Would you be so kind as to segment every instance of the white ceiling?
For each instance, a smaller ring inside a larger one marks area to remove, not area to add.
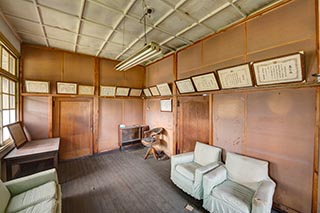
[[[140,22],[144,12],[142,0],[0,0],[0,13],[15,33],[18,38],[23,42],[46,46],[81,53],[118,60],[123,60],[139,49],[143,47],[145,42],[143,22]],[[153,41],[159,43],[162,47],[164,54],[168,54],[181,48],[191,44],[200,39],[214,33],[279,0],[145,0],[146,5],[154,10],[150,17],[147,17],[147,43]]]

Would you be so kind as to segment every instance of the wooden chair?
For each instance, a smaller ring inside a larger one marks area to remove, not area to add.
[[[154,128],[150,130],[144,132],[144,137],[141,141],[144,146],[148,147],[148,149],[145,155],[144,159],[148,159],[146,158],[150,155],[151,151],[155,159],[159,159],[158,158],[157,150],[153,147],[161,142],[160,141],[159,135],[162,133],[163,129],[158,127],[159,128]]]

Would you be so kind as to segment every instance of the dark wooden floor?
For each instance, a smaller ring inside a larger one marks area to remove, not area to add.
[[[170,182],[170,160],[158,161],[151,157],[146,160],[142,159],[146,150],[140,150],[110,153],[64,162],[59,165],[59,176],[62,187],[63,199],[63,212],[146,212],[190,212],[185,209],[185,205],[189,204],[195,208],[193,212],[206,212],[201,206],[201,202],[194,199],[184,193]]]

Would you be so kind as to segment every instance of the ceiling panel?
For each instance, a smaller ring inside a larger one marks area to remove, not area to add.
[[[34,21],[38,21],[38,19],[36,11],[32,2],[29,2],[21,0],[0,0],[0,7],[3,13],[8,14],[10,14],[15,16],[22,17],[22,18]]]
[[[116,43],[120,45],[127,46],[131,43],[136,39],[136,37],[129,34],[130,33],[122,32],[114,32],[111,37],[110,40],[111,41],[114,43]]]
[[[241,14],[235,9],[231,6],[228,6],[228,7],[224,9],[215,15],[203,22],[205,24],[211,27],[216,30],[219,30],[229,25],[234,22],[242,19],[243,18]]]
[[[158,26],[173,34],[177,34],[178,32],[192,24],[191,22],[184,17],[178,13],[174,13],[171,15]]]
[[[198,25],[193,28],[187,31],[181,35],[183,37],[194,42],[204,37],[213,33],[212,31],[205,27],[201,25]]]
[[[114,8],[118,10],[122,10],[128,5],[129,1],[130,0],[88,0],[90,1],[99,2],[112,8]]]
[[[160,43],[165,40],[169,38],[171,36],[158,30],[152,30],[151,32],[147,34],[147,40],[149,41],[153,41],[159,43]]]
[[[139,35],[143,34],[144,30],[143,28],[143,24],[134,20],[129,18],[125,18],[119,26],[118,28],[120,29],[124,29],[125,37],[129,36],[127,35],[133,36],[137,38]]]
[[[83,13],[84,18],[87,18],[91,20],[95,20],[97,22],[107,26],[114,26],[116,21],[121,17],[121,13],[115,12],[92,2],[88,2],[84,10],[84,15]]]
[[[239,0],[234,4],[237,6],[244,12],[247,14],[249,14],[254,12],[259,9],[264,7],[271,3],[276,2],[276,0],[258,0],[260,1],[254,0]]]
[[[71,44],[66,42],[56,40],[52,39],[48,39],[49,43],[50,46],[56,48],[70,51],[74,51],[74,45]]]
[[[80,53],[91,55],[95,55],[98,51],[98,49],[93,49],[89,47],[81,46],[77,46],[77,52]]]
[[[17,18],[11,17],[7,17],[7,19],[16,31],[17,32],[25,32],[35,34],[42,36],[43,36],[43,34],[40,26],[38,23],[32,22]]]
[[[81,6],[81,2],[83,1],[77,0],[69,0],[65,1],[59,0],[37,0],[38,4],[40,5],[44,5],[61,11],[69,13],[74,15],[78,15],[80,14]]]
[[[199,20],[206,16],[208,14],[214,11],[219,9],[222,6],[229,3],[226,2],[226,0],[200,0],[202,1],[196,0],[192,0],[188,1],[179,8],[186,14],[190,16]]]
[[[100,39],[97,39],[84,36],[80,36],[78,42],[79,45],[89,47],[93,49],[100,49],[101,45],[103,44],[104,40]]]
[[[186,45],[187,44],[183,42],[179,39],[175,38],[170,41],[166,43],[166,45],[174,49],[178,49]]]
[[[46,42],[44,38],[40,36],[35,36],[28,34],[23,34],[19,33],[19,35],[23,40],[23,42],[33,44],[41,45],[45,46],[46,44]]]
[[[79,23],[78,18],[58,12],[57,11],[46,8],[40,8],[40,9],[44,24],[64,30],[75,32],[77,31],[78,21]]]
[[[45,27],[45,29],[46,33],[49,38],[54,38],[60,40],[66,41],[69,42],[74,43],[76,38],[76,34],[71,32],[55,28],[51,27]]]
[[[84,35],[86,35],[98,38],[105,39],[108,34],[112,32],[112,29],[105,27],[99,24],[91,23],[92,22],[83,21],[81,27],[80,33]]]

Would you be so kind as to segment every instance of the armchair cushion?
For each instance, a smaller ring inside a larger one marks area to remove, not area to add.
[[[5,187],[4,183],[0,180],[0,212],[4,212],[8,203],[10,199],[10,193],[6,187]]]
[[[195,173],[196,169],[201,167],[201,165],[194,162],[188,162],[190,163],[186,163],[178,164],[176,167],[177,172],[178,172],[182,175],[189,179],[189,180],[194,181],[195,177]]]
[[[26,208],[28,208],[44,201],[54,199],[54,200],[58,198],[57,190],[57,186],[55,182],[51,181],[47,183],[21,193],[17,195],[12,197],[7,208],[7,212],[9,213],[13,212],[17,212]]]
[[[229,180],[227,180],[221,184],[216,187],[214,191],[213,189],[211,195],[221,202],[216,204],[219,206],[219,203],[223,203],[224,204],[219,207],[223,209],[223,205],[226,203],[233,209],[237,212],[250,213],[251,211],[251,201],[254,194],[254,190]],[[241,209],[241,211],[238,210]]]
[[[260,181],[268,179],[268,162],[248,157],[233,153],[228,152],[227,155],[226,166],[228,173],[228,179],[241,184],[255,190],[258,188]]]
[[[199,164],[203,166],[213,162],[221,161],[221,149],[216,147],[205,144],[204,143],[196,142],[196,144],[194,154],[194,161]]]
[[[54,213],[58,212],[58,209],[57,202],[53,199],[49,200],[46,200],[39,203],[33,206],[31,206],[16,213],[39,213],[37,212],[46,213]]]

